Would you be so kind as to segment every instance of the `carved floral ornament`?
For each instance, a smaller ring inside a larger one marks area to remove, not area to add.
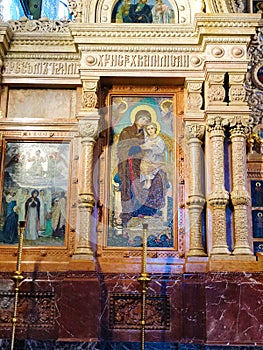
[[[87,80],[89,81],[84,81],[83,83],[83,87],[84,91],[96,91],[98,83],[98,80]]]
[[[67,19],[63,20],[58,20],[54,21],[47,18],[42,18],[38,20],[30,20],[26,17],[24,17],[19,20],[13,20],[9,21],[12,30],[18,32],[39,32],[58,33],[56,32],[64,33],[68,33],[69,31],[69,24],[71,21]]]
[[[249,106],[251,110],[251,124],[256,125],[262,123],[263,103],[263,27],[258,27],[256,33],[252,38],[251,43],[248,50],[250,61],[248,65],[248,69],[244,85],[246,92],[246,99]]]
[[[83,90],[82,97],[82,101],[81,106],[82,110],[88,110],[92,111],[96,109],[97,101],[97,96],[96,92],[84,91]]]
[[[92,121],[94,122],[88,121],[90,122],[80,122],[79,125],[79,133],[82,138],[90,138],[94,140],[98,137],[98,122],[96,121]]]
[[[236,87],[232,87],[230,88],[231,102],[245,102],[246,93],[244,87],[242,86],[238,86]]]
[[[192,125],[187,125],[185,131],[185,135],[188,141],[189,140],[193,138],[197,138],[201,140],[202,139],[204,135],[205,129],[204,125],[196,124],[190,124]]]
[[[214,131],[217,130],[222,130],[227,126],[229,125],[229,120],[227,118],[223,118],[219,116],[212,118],[208,118],[207,123],[207,128],[208,132]]]
[[[250,122],[249,117],[250,116],[234,116],[233,118],[229,118],[229,125],[232,136],[239,136],[237,135],[243,136],[247,136],[250,132],[251,131],[251,127],[249,123]]]
[[[208,101],[212,103],[214,102],[218,102],[222,103],[224,101],[225,93],[224,87],[219,85],[212,85],[209,89]]]
[[[74,18],[76,22],[81,22],[82,11],[83,5],[83,1],[85,0],[68,0],[68,8],[70,13]]]

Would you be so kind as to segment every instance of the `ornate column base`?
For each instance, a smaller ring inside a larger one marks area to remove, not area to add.
[[[211,255],[229,255],[231,254],[227,246],[225,245],[220,245],[222,246],[218,245],[220,246],[215,246],[212,248]]]
[[[202,195],[197,195],[193,196],[189,196],[188,204],[189,206],[190,229],[190,245],[189,250],[187,254],[187,256],[192,257],[194,256],[199,257],[206,257],[207,255],[204,250],[204,248],[202,242],[202,235],[201,228],[202,224],[201,220],[201,216],[205,200]]]
[[[212,231],[212,235],[213,243],[210,255],[212,256],[217,255],[230,255],[231,253],[226,242],[226,216],[225,212],[227,203],[228,203],[229,195],[227,191],[223,189],[215,189],[210,195],[208,201],[212,209],[212,220],[213,224]]]
[[[200,248],[201,249],[196,248],[194,249],[190,249],[188,253],[187,254],[188,257],[193,257],[191,256],[200,257],[206,257],[207,255],[204,251],[204,250]]]
[[[94,196],[90,192],[85,194],[81,194],[79,201],[80,202],[79,209],[79,226],[78,224],[79,232],[79,240],[75,251],[72,259],[87,260],[93,260],[94,253],[93,252],[90,243],[91,225],[91,221],[92,213],[94,206]]]
[[[195,272],[204,273],[208,271],[208,265],[209,261],[207,256],[195,256],[191,257],[187,257],[185,265],[185,272]]]
[[[93,256],[94,255],[91,249],[92,248],[84,247],[78,247],[74,253],[73,257],[71,258],[74,260],[90,260],[94,261]]]
[[[253,253],[249,247],[245,246],[238,246],[234,248],[233,255],[237,256],[238,255],[253,255]]]

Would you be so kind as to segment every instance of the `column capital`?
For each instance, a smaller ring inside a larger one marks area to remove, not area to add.
[[[214,117],[209,117],[207,120],[207,131],[211,134],[210,137],[212,137],[215,132],[219,132],[219,135],[221,135],[221,132],[225,130],[225,129],[229,124],[229,120],[220,116],[216,116]]]
[[[218,208],[226,210],[225,209],[226,205],[228,204],[229,198],[229,194],[225,189],[221,188],[222,189],[216,189],[211,192],[208,198],[208,202],[211,207],[219,209]]]
[[[229,118],[229,122],[230,132],[231,136],[229,137],[241,136],[245,137],[249,135],[251,131],[250,119],[249,116],[238,115]]]
[[[92,212],[95,204],[94,195],[93,193],[80,193],[79,195],[78,204],[79,202],[79,207],[90,208]]]
[[[189,141],[194,138],[196,138],[200,140],[203,138],[205,130],[205,126],[200,124],[194,123],[186,126],[185,131],[185,136],[188,141]]]
[[[81,135],[82,141],[95,141],[98,137],[98,125],[99,121],[97,120],[79,120],[78,128],[79,132],[80,137]]]
[[[234,206],[243,205],[248,205],[250,201],[250,197],[248,192],[246,189],[246,188],[237,188],[231,192],[231,199]]]

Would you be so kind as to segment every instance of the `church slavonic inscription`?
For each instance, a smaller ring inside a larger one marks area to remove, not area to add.
[[[153,68],[188,68],[190,59],[189,55],[162,54],[113,54],[100,54],[90,55],[86,57],[86,64],[89,66],[95,66],[101,68],[123,68],[127,69],[140,68],[144,68],[148,67]]]
[[[78,73],[79,64],[76,62],[45,62],[43,61],[41,62],[18,60],[14,62],[10,61],[5,61],[4,66],[3,75],[15,75],[19,74],[24,75],[44,75],[44,76],[48,75],[53,76],[51,75],[58,76],[73,75],[77,75]]]

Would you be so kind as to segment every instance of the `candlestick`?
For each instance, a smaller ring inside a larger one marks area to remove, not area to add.
[[[20,284],[24,279],[23,275],[21,273],[21,262],[22,256],[23,242],[25,226],[25,221],[20,221],[18,225],[18,246],[17,257],[16,270],[13,275],[12,278],[15,284],[15,292],[14,307],[14,311],[12,321],[12,331],[11,342],[11,346],[10,350],[14,350],[15,337],[15,333],[17,321],[17,312],[18,304],[19,290]]]
[[[146,322],[145,318],[146,312],[146,298],[147,286],[151,279],[149,278],[147,273],[146,272],[147,252],[147,238],[148,224],[144,223],[143,226],[143,230],[142,247],[143,245],[142,260],[141,275],[138,279],[139,283],[140,282],[142,294],[141,316],[141,350],[145,350],[145,328]]]
[[[144,274],[146,273],[146,269],[147,253],[147,237],[148,225],[147,223],[143,223],[143,240],[142,238],[143,247],[142,264],[142,274]]]

